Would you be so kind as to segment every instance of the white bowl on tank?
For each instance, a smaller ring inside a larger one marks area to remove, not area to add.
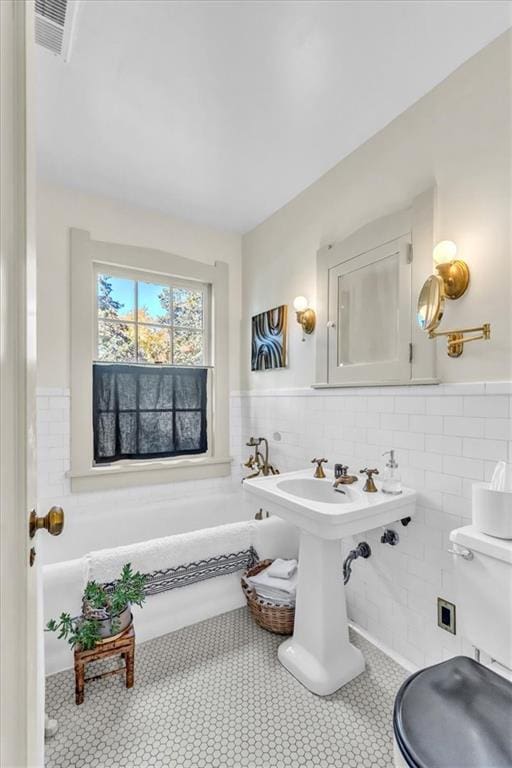
[[[478,531],[475,526],[467,526],[450,532],[451,550],[454,557],[454,567],[458,610],[463,637],[471,644],[508,669],[512,669],[512,541],[493,537]]]
[[[512,490],[492,490],[489,483],[474,483],[472,489],[472,516],[473,526],[481,532],[490,536],[506,539],[512,539]]]

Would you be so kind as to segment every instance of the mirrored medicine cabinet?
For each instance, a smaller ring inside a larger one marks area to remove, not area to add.
[[[434,237],[434,188],[414,199],[408,208],[369,223],[342,241],[322,247],[317,253],[317,305],[318,309],[316,375],[315,387],[370,386],[402,384],[436,383],[435,368],[435,347],[418,325],[415,318],[417,299],[426,274],[431,268]]]

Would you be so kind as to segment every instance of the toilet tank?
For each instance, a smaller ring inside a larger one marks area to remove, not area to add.
[[[512,540],[499,539],[479,532],[472,525],[454,530],[450,533],[451,549],[462,553],[453,555],[458,609],[458,622],[464,638],[477,648],[486,653],[501,664],[512,670]],[[462,555],[472,553],[472,558],[466,559]]]

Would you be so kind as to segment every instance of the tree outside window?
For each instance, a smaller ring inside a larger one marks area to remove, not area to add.
[[[203,290],[175,285],[163,285],[98,273],[97,280],[98,333],[97,338],[97,359],[101,361],[118,362],[137,362],[155,364],[204,365],[204,303]]]

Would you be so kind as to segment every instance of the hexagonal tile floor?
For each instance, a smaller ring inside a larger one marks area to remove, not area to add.
[[[255,626],[245,607],[136,646],[135,687],[128,691],[120,674],[86,685],[84,705],[75,706],[73,671],[63,672],[47,678],[47,714],[59,721],[59,732],[46,745],[46,768],[252,768],[390,768],[392,764],[392,707],[395,694],[407,672],[355,632],[350,639],[363,651],[368,665],[364,673],[334,694],[321,699],[306,690],[277,661],[277,647],[283,639]]]

